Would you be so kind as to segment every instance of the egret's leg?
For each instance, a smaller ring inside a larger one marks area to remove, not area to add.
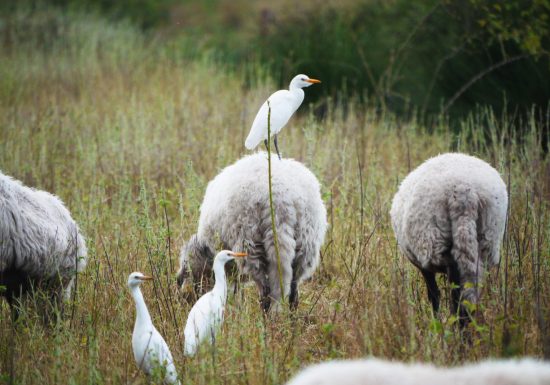
[[[279,160],[281,160],[281,157],[278,146],[277,136],[275,133],[274,138],[274,142],[276,150]]]

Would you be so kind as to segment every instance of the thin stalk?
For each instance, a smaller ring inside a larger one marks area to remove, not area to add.
[[[277,259],[277,265],[281,295],[281,302],[285,301],[284,300],[284,292],[282,274],[282,267],[279,249],[278,237],[276,229],[275,218],[272,189],[272,179],[271,156],[271,128],[270,123],[271,113],[270,100],[267,101],[268,107],[268,120],[267,125],[268,137],[267,141],[268,161],[268,177],[269,193],[270,209],[272,229],[273,234],[275,251]]]
[[[78,287],[78,258],[79,260],[78,253],[79,249],[78,248],[78,234],[76,230],[75,231],[75,235],[74,239],[75,245],[75,269],[74,286],[72,289],[72,302],[71,307],[70,326],[72,329],[75,312],[76,304],[76,298]]]

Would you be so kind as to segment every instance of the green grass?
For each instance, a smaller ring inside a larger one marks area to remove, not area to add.
[[[154,322],[169,344],[184,384],[280,384],[307,363],[334,358],[348,358],[372,355],[408,361],[417,360],[446,364],[496,357],[549,354],[550,276],[550,160],[539,152],[542,129],[535,116],[523,123],[526,135],[515,137],[506,117],[496,117],[483,108],[463,122],[460,135],[453,134],[445,121],[429,129],[418,124],[414,118],[406,121],[352,101],[344,108],[327,99],[327,115],[319,121],[306,101],[279,138],[284,155],[303,161],[320,179],[330,224],[322,254],[322,263],[312,279],[301,286],[300,305],[293,318],[285,311],[265,319],[260,310],[258,294],[254,286],[242,285],[238,294],[230,296],[223,330],[214,349],[205,347],[195,359],[183,358],[183,329],[190,306],[181,299],[175,283],[178,253],[183,241],[196,231],[200,203],[207,183],[222,168],[246,154],[243,143],[258,107],[276,86],[261,73],[249,89],[244,73],[229,71],[206,58],[189,63],[168,53],[159,42],[149,40],[127,23],[109,24],[94,16],[46,13],[20,19],[36,26],[31,39],[20,31],[11,35],[16,39],[3,45],[0,54],[0,170],[29,184],[61,196],[86,235],[90,258],[86,271],[79,276],[76,301],[67,305],[66,317],[58,328],[45,329],[31,310],[13,332],[6,301],[0,301],[0,381],[8,382],[10,372],[17,384],[61,383],[76,384],[148,383],[136,368],[130,347],[135,308],[126,286],[127,275],[136,269],[153,275],[156,281],[143,289]],[[389,220],[388,210],[400,179],[422,161],[443,151],[465,151],[487,160],[501,172],[510,190],[511,210],[500,266],[487,277],[481,303],[483,318],[473,325],[472,347],[461,344],[444,298],[441,322],[432,319],[424,284],[418,271],[399,255]],[[54,40],[39,26],[48,25],[56,19],[58,37]]]

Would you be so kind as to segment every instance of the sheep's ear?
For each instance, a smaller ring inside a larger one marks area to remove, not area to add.
[[[214,251],[206,241],[199,238],[197,234],[193,234],[185,245],[182,251],[180,258],[189,261],[193,260],[195,262],[202,261],[206,264],[211,263],[214,257]]]
[[[201,242],[200,247],[200,252],[204,259],[208,261],[212,261],[215,253],[213,249],[209,244],[205,242]]]

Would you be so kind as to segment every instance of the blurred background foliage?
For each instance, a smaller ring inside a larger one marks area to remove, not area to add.
[[[65,32],[58,12],[48,17],[48,10],[55,8],[76,14],[100,14],[108,20],[122,20],[135,26],[153,46],[162,48],[167,55],[191,60],[207,56],[225,64],[229,68],[249,70],[248,82],[254,82],[258,72],[258,63],[280,86],[286,86],[292,76],[302,72],[323,80],[323,86],[308,90],[308,101],[318,101],[320,113],[323,109],[321,96],[329,95],[345,105],[350,96],[358,96],[364,101],[402,115],[414,114],[428,120],[445,114],[451,117],[464,117],[480,106],[490,106],[497,112],[520,118],[534,108],[542,121],[548,121],[546,114],[550,97],[550,0],[509,0],[505,1],[479,0],[347,0],[257,1],[237,0],[43,0],[39,1],[8,1],[1,4],[3,45],[15,49],[24,39],[49,36],[61,40]],[[40,28],[51,33],[41,35]],[[45,49],[53,42],[44,41]],[[23,2],[27,13],[21,13]]]

